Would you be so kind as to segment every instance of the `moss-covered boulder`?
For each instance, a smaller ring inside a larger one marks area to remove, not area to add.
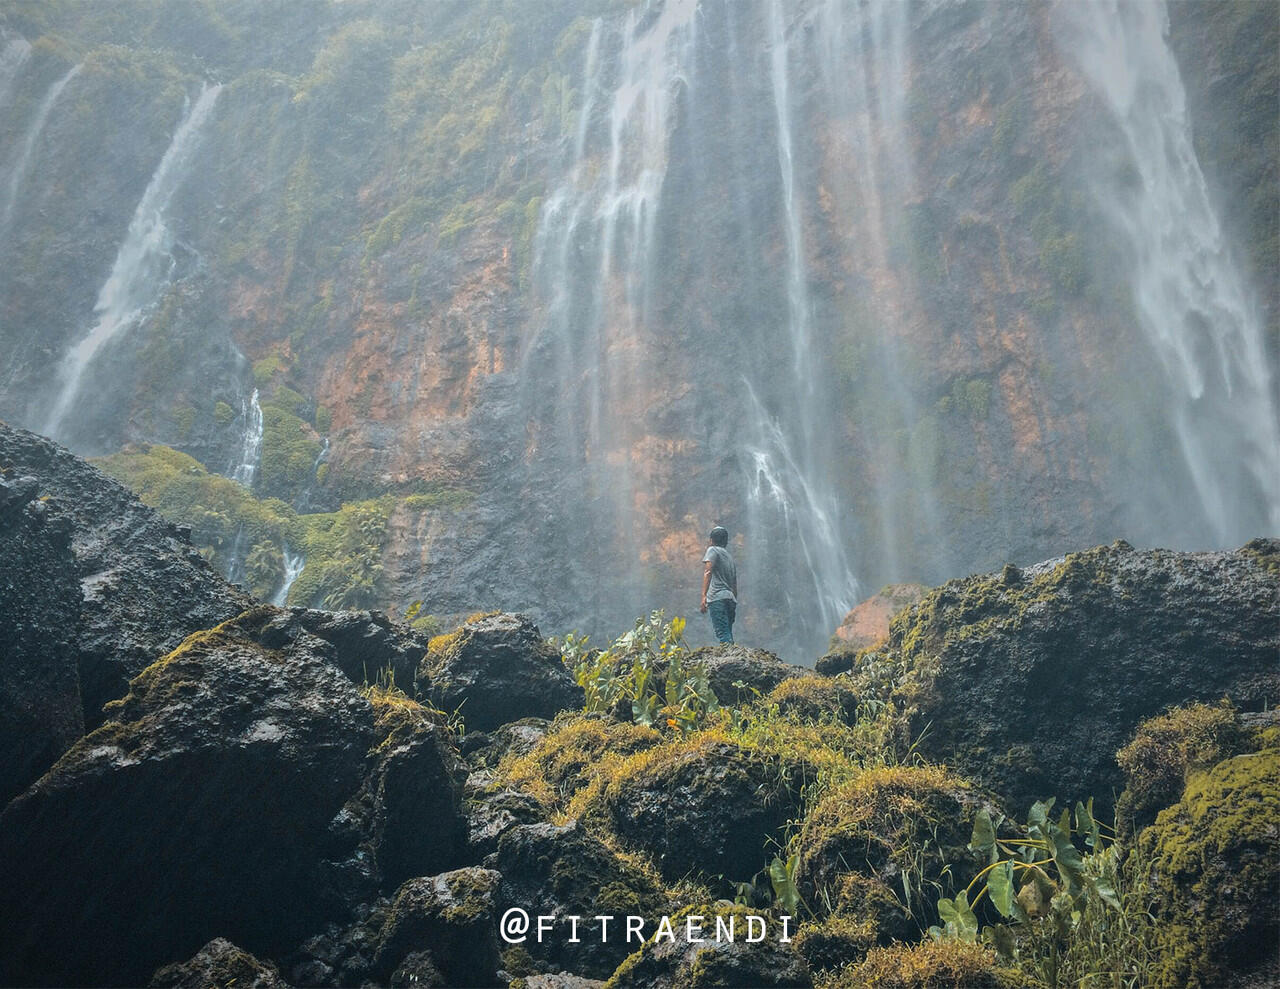
[[[565,825],[542,823],[510,827],[499,837],[497,850],[484,861],[487,866],[502,873],[498,897],[500,911],[518,907],[532,916],[553,917],[552,933],[539,942],[533,934],[522,945],[534,959],[571,972],[599,978],[607,977],[630,950],[622,934],[626,916],[647,917],[651,925],[668,907],[669,899],[656,875],[641,862],[623,857],[601,842],[575,820]],[[578,941],[572,940],[570,917],[580,917]],[[617,918],[603,933],[597,916]]]
[[[973,816],[983,803],[967,784],[938,767],[884,767],[864,771],[850,781],[827,792],[805,815],[794,845],[797,884],[807,902],[817,910],[874,920],[878,937],[911,937],[934,919],[937,884],[947,884],[948,866],[967,859]]]
[[[149,983],[152,989],[225,989],[288,989],[275,964],[261,961],[223,938],[217,938],[212,940],[186,962],[170,964],[158,970]]]
[[[1094,796],[1104,817],[1123,784],[1114,756],[1142,721],[1174,705],[1229,697],[1244,710],[1257,709],[1280,695],[1280,673],[1274,660],[1280,649],[1280,576],[1264,564],[1276,541],[1259,540],[1239,552],[1190,553],[1136,550],[1121,541],[1020,570],[1010,565],[1001,573],[948,582],[894,620],[884,649],[861,654],[854,677],[862,694],[898,701],[910,714],[909,732],[923,754],[989,786],[1011,807],[1024,807],[1051,794],[1069,802]]]
[[[625,844],[652,857],[667,880],[672,882],[692,873],[733,882],[749,880],[767,862],[766,845],[782,837],[781,829],[798,814],[802,772],[711,733],[688,741],[676,741],[641,752],[619,767],[600,794],[600,815]]]
[[[424,970],[423,952],[429,952],[432,967],[437,968],[448,986],[487,986],[496,984],[499,955],[496,900],[500,876],[491,870],[470,867],[434,876],[409,880],[398,889],[381,922],[373,964],[368,976],[376,982],[409,982],[408,978],[392,978],[398,972],[407,977],[409,968]]]
[[[462,812],[462,771],[440,716],[395,690],[363,691],[344,673],[340,650],[296,621],[297,614],[263,606],[188,639],[133,680],[127,697],[107,706],[108,722],[79,741],[47,774],[0,815],[0,911],[13,946],[0,960],[0,981],[39,984],[144,983],[158,966],[194,955],[209,939],[223,935],[252,953],[273,959],[328,923],[338,923],[404,878],[458,866],[465,854],[466,821]]]
[[[567,809],[576,796],[593,782],[606,780],[625,758],[662,744],[663,736],[652,728],[607,717],[566,714],[557,718],[545,735],[524,755],[512,755],[501,763],[499,770],[503,779],[537,797],[549,808]]]
[[[433,874],[456,865],[465,857],[468,823],[463,811],[463,769],[439,716],[399,693],[373,690],[369,696],[375,715],[376,742],[370,751],[364,786],[349,809],[353,819],[364,817],[362,831],[372,846],[384,889],[392,888],[410,877]]]
[[[833,676],[851,669],[856,655],[863,650],[880,646],[887,637],[892,619],[903,610],[916,604],[926,595],[928,589],[921,584],[905,583],[888,585],[874,595],[861,602],[848,612],[832,637],[827,653],[816,661],[815,668],[819,674]]]
[[[793,940],[795,949],[805,961],[812,973],[835,971],[862,959],[870,949],[876,946],[881,936],[882,926],[874,916],[839,913],[802,923]]]
[[[763,703],[777,706],[780,713],[804,720],[816,721],[830,717],[849,723],[855,718],[860,697],[848,677],[826,677],[804,676],[788,678],[776,685],[763,699]]]
[[[693,650],[687,660],[687,665],[700,667],[706,670],[709,683],[721,703],[731,705],[749,702],[758,696],[766,694],[785,679],[800,676],[813,676],[812,670],[787,663],[770,651],[731,643],[722,643]]]
[[[445,711],[459,711],[469,729],[488,732],[510,722],[529,717],[551,718],[563,710],[581,707],[584,694],[562,662],[558,651],[544,640],[533,622],[527,616],[499,613],[474,617],[452,633],[433,638],[419,668],[419,680],[429,685],[432,700]]]
[[[332,886],[323,862],[335,856],[330,824],[364,777],[368,750],[375,739],[374,711],[349,679],[327,659],[324,643],[304,638],[266,649],[255,636],[268,613],[254,612],[195,636],[134,679],[127,698],[108,706],[109,721],[76,744],[41,780],[0,814],[0,912],[10,946],[0,956],[0,982],[36,984],[143,984],[159,965],[191,956],[214,936],[225,936],[253,953],[271,956],[347,906],[331,898]]]
[[[1280,733],[1269,732],[1261,751],[1235,756],[1189,778],[1180,802],[1158,814],[1156,823],[1141,834],[1138,861],[1146,863],[1157,918],[1159,962],[1153,984],[1162,989],[1196,989],[1250,983],[1250,973],[1260,969],[1275,970],[1280,949],[1280,919],[1274,898],[1280,882]]]
[[[862,961],[842,970],[834,977],[822,983],[823,989],[1044,989],[1040,984],[1020,971],[1003,967],[989,949],[958,941],[926,941],[915,944],[900,943],[871,950]]]
[[[718,904],[689,907],[668,918],[666,927],[644,929],[649,939],[623,962],[606,984],[606,989],[702,989],[715,986],[790,987],[806,988],[814,985],[804,961],[787,940],[791,932],[784,932],[780,921],[745,909]]]
[[[1116,757],[1125,779],[1125,788],[1117,802],[1116,821],[1125,833],[1134,833],[1154,822],[1158,812],[1179,800],[1190,773],[1209,768],[1226,758],[1250,749],[1252,734],[1245,726],[1238,711],[1228,702],[1214,705],[1194,704],[1173,709],[1141,724],[1132,741],[1119,751]]]

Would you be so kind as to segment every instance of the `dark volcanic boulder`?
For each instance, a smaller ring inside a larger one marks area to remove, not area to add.
[[[527,616],[499,613],[474,618],[452,633],[431,640],[429,652],[420,669],[419,680],[430,684],[432,700],[445,711],[459,710],[468,729],[488,732],[502,725],[526,717],[552,718],[558,711],[582,706],[584,694],[562,662],[558,652],[542,638],[537,628]]]
[[[80,607],[80,590],[75,560],[70,547],[70,524],[63,513],[38,498],[39,484],[35,478],[0,478],[0,807],[32,783],[85,732],[74,638]]]
[[[724,643],[693,650],[688,659],[688,665],[699,665],[706,669],[709,682],[717,697],[724,704],[746,703],[756,698],[755,691],[765,695],[781,682],[791,677],[814,675],[812,670],[783,662],[775,653],[732,643]]]
[[[412,692],[417,668],[428,648],[428,637],[407,625],[394,622],[379,612],[332,612],[292,607],[274,619],[281,627],[296,627],[327,642],[335,648],[335,662],[354,683],[374,682],[380,677],[403,690]]]
[[[217,574],[182,534],[115,481],[51,441],[0,422],[0,471],[10,477],[33,476],[40,497],[49,497],[49,509],[69,522],[79,613],[71,628],[72,659],[79,671],[81,701],[87,728],[102,723],[102,705],[125,694],[130,679],[160,656],[176,647],[186,635],[233,617],[251,605],[251,599]],[[0,611],[0,642],[23,641],[13,631],[41,619],[38,601],[34,617],[28,605]],[[42,556],[26,553],[6,564],[10,574],[37,584],[48,561]]]
[[[486,865],[502,873],[498,899],[500,912],[516,907],[526,911],[532,919],[540,915],[554,917],[552,930],[539,944],[534,927],[521,945],[534,959],[549,962],[568,971],[599,978],[607,977],[629,951],[624,934],[625,916],[643,916],[651,926],[665,909],[666,898],[657,882],[632,864],[628,864],[575,821],[563,826],[541,823],[509,827],[499,836],[497,851],[486,858]],[[577,944],[571,939],[570,916],[581,917]],[[614,918],[602,935],[599,922],[593,918],[602,915]]]
[[[609,826],[629,845],[652,856],[667,881],[675,881],[691,872],[745,882],[767,863],[766,842],[781,837],[780,829],[799,812],[799,773],[785,773],[755,753],[714,737],[706,737],[690,744],[661,746],[611,779],[603,795]]]
[[[1051,795],[1070,801],[1095,796],[1106,815],[1113,795],[1124,786],[1114,756],[1142,720],[1176,704],[1230,697],[1244,710],[1259,709],[1280,694],[1280,566],[1280,542],[1258,539],[1238,552],[1192,553],[1136,550],[1124,543],[1089,550],[1022,570],[1009,565],[1002,573],[948,582],[892,622],[889,641],[881,651],[864,654],[854,679],[862,694],[890,693],[912,712],[911,730],[926,757],[951,765],[995,790],[1014,814],[1023,814],[1033,801]]]
[[[374,917],[382,920],[371,976],[378,983],[409,984],[409,978],[395,978],[396,971],[408,976],[408,968],[424,969],[423,952],[429,951],[432,967],[437,968],[445,980],[439,984],[451,986],[489,986],[497,983],[499,948],[495,900],[500,876],[491,870],[471,867],[431,877],[417,878],[401,885],[387,911]]]
[[[431,712],[402,695],[376,690],[369,694],[376,716],[377,743],[371,751],[365,786],[349,812],[372,845],[384,889],[393,888],[410,877],[434,874],[458,864],[464,856],[467,837],[467,821],[463,814],[463,767],[449,741],[448,731]]]
[[[670,918],[670,938],[646,925],[645,933],[651,939],[623,962],[606,984],[606,989],[700,989],[712,986],[811,987],[813,983],[805,962],[784,940],[781,922],[753,914],[744,907],[708,906],[691,907]],[[793,926],[787,936],[795,933]]]
[[[0,917],[8,943],[0,962],[0,982],[40,984],[141,984],[162,964],[189,957],[214,936],[224,936],[253,953],[273,958],[377,891],[377,862],[402,871],[445,862],[463,840],[459,783],[439,736],[411,700],[393,696],[373,705],[339,669],[332,645],[280,620],[287,612],[263,606],[188,640],[134,679],[127,698],[108,706],[109,721],[76,744],[55,767],[0,815]],[[440,849],[420,840],[436,835]]]
[[[151,989],[204,989],[230,987],[237,989],[287,989],[287,984],[281,979],[278,969],[272,964],[263,962],[224,939],[216,938],[207,944],[187,962],[168,965],[156,972],[150,983]]]

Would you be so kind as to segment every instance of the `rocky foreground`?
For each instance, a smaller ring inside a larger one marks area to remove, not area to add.
[[[0,425],[0,921],[0,982],[7,985],[308,986],[360,985],[691,986],[1042,986],[1080,963],[1086,941],[1147,984],[1166,987],[1273,984],[1280,973],[1275,887],[1280,878],[1280,728],[1268,713],[1280,695],[1280,541],[1257,540],[1235,553],[1143,552],[1118,542],[1029,568],[947,583],[894,617],[886,637],[859,651],[840,644],[812,672],[744,646],[662,654],[656,696],[636,689],[637,659],[610,668],[589,650],[571,668],[526,617],[488,613],[434,639],[370,612],[334,613],[258,605],[220,579],[179,532],[94,468],[38,437]],[[1013,837],[1053,836],[1052,866],[1007,865],[1015,886],[956,908],[962,891]],[[500,925],[512,910],[547,919],[544,939]],[[1131,932],[1130,942],[1099,939],[1094,909]],[[1065,833],[1052,821],[1088,798],[1114,840],[1080,806]],[[611,690],[624,680],[653,711]],[[742,937],[754,917],[767,928],[760,942]],[[1037,825],[1034,801],[1060,799]],[[626,938],[626,917],[638,918],[644,938]],[[734,922],[733,942],[711,935]],[[661,937],[664,916],[682,936]]]

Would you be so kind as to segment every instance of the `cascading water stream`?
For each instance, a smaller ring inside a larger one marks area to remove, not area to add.
[[[0,50],[0,111],[9,105],[12,95],[14,82],[31,55],[31,44],[21,37],[5,37],[4,46]]]
[[[65,88],[81,70],[81,65],[77,64],[56,81],[52,85],[41,101],[24,137],[18,157],[10,172],[6,190],[5,206],[0,213],[0,240],[8,232],[20,190],[28,172],[35,149],[52,110]]]
[[[1067,3],[1058,8],[1063,44],[1119,130],[1114,170],[1090,176],[1092,189],[1130,262],[1129,279],[1138,320],[1167,377],[1167,415],[1205,515],[1218,545],[1233,545],[1255,534],[1259,525],[1280,532],[1280,426],[1258,308],[1233,260],[1194,149],[1185,89],[1168,40],[1168,13],[1163,4],[1110,2]]]
[[[242,438],[240,458],[232,473],[233,479],[247,488],[252,487],[260,462],[264,425],[264,417],[259,401],[259,391],[255,388],[248,403],[242,403],[242,417],[245,423]]]
[[[284,581],[273,597],[270,603],[276,607],[286,607],[289,591],[305,566],[305,555],[292,553],[286,542],[283,546],[283,557],[285,569]]]
[[[747,446],[745,464],[748,474],[747,501],[752,530],[762,535],[767,531],[783,533],[782,548],[772,551],[794,557],[798,551],[812,586],[786,589],[789,612],[797,609],[797,601],[817,602],[822,636],[830,633],[857,599],[858,586],[846,551],[847,534],[839,532],[839,503],[823,474],[824,455],[817,450],[817,436],[825,404],[811,339],[811,313],[797,184],[792,115],[789,59],[791,55],[780,0],[772,0],[767,11],[770,81],[775,110],[777,155],[783,204],[782,214],[787,254],[787,329],[792,355],[788,405],[785,423],[769,413],[756,395],[750,381],[744,381],[754,441]]]
[[[551,402],[556,440],[567,471],[582,477],[592,500],[593,530],[608,533],[621,552],[635,554],[634,491],[629,452],[633,423],[622,409],[635,392],[637,337],[644,332],[645,304],[652,285],[653,237],[668,160],[668,147],[677,88],[688,83],[686,72],[696,35],[697,0],[671,0],[654,16],[637,8],[628,12],[620,37],[596,20],[587,43],[580,110],[573,141],[573,157],[561,182],[544,204],[535,241],[534,278],[548,302],[546,319],[523,348],[524,380],[539,378],[528,370],[531,360],[549,361],[558,380]],[[612,90],[606,89],[606,68],[614,71]]]
[[[173,272],[173,237],[164,215],[172,197],[189,174],[189,167],[202,136],[202,129],[216,102],[221,85],[206,85],[186,113],[140,200],[114,262],[111,273],[99,291],[95,309],[98,318],[90,332],[67,352],[58,371],[58,391],[45,419],[44,434],[57,437],[80,391],[88,368],[104,347],[125,331],[136,325],[168,284]]]

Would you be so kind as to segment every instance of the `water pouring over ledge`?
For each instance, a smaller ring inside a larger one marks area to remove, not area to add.
[[[99,291],[94,310],[98,320],[85,336],[67,352],[57,372],[57,393],[45,418],[42,433],[61,440],[66,419],[82,389],[87,370],[104,347],[138,323],[171,279],[173,268],[173,237],[164,215],[173,195],[189,175],[189,166],[202,138],[202,128],[212,112],[222,86],[206,84],[194,103],[189,104],[183,118],[137,206],[110,273]]]
[[[1118,136],[1099,157],[1107,166],[1090,175],[1091,187],[1128,261],[1128,278],[1139,323],[1166,376],[1167,416],[1203,512],[1219,546],[1235,545],[1258,533],[1256,526],[1280,533],[1280,426],[1259,308],[1234,261],[1194,149],[1185,88],[1168,40],[1169,14],[1164,4],[1100,1],[1062,4],[1057,10],[1062,45],[1109,114]]]

